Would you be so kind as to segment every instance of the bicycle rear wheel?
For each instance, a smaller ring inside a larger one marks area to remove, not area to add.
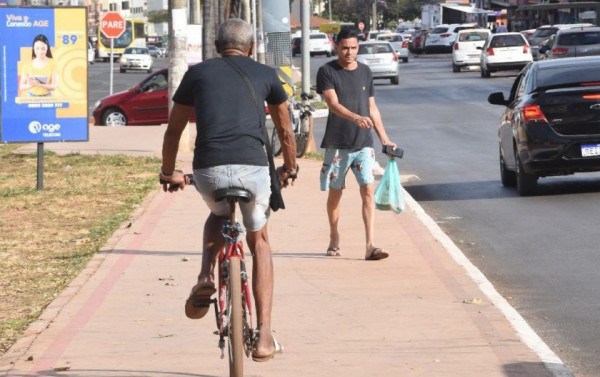
[[[301,158],[306,154],[308,146],[308,140],[312,130],[313,126],[313,119],[311,114],[301,116],[300,121],[299,129],[296,135],[296,154],[297,158]]]
[[[241,280],[241,262],[239,257],[230,257],[230,267],[228,280],[229,286],[230,313],[229,314],[229,332],[228,336],[230,377],[243,377],[244,338],[243,327],[242,285]]]
[[[276,127],[274,126],[272,131],[271,140],[271,145],[272,151],[274,156],[278,156],[281,154],[282,150],[281,144],[278,136],[277,133]]]

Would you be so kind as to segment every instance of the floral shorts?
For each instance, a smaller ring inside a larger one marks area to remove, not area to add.
[[[375,153],[373,148],[366,147],[357,151],[346,149],[327,148],[325,153],[324,160],[320,176],[320,186],[322,191],[326,191],[330,188],[340,190],[345,188],[345,179],[348,172],[351,168],[359,185],[374,184],[374,179],[373,168],[375,165]]]

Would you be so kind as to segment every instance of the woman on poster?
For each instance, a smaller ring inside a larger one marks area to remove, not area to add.
[[[58,75],[57,65],[52,56],[49,41],[45,35],[39,34],[34,38],[32,46],[32,57],[31,61],[24,64],[20,80],[20,91],[27,91],[27,96],[34,97],[43,97],[50,96],[52,92],[57,87]]]

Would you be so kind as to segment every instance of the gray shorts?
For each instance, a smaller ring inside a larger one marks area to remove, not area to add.
[[[216,203],[213,197],[214,191],[222,188],[241,187],[251,192],[253,196],[248,203],[240,201],[239,206],[242,214],[243,224],[247,231],[255,232],[261,229],[266,223],[270,214],[269,201],[271,192],[270,187],[269,166],[237,165],[224,165],[208,168],[194,170],[194,180],[197,191],[202,195],[203,199],[213,214],[220,217],[229,217],[229,204],[224,200]]]

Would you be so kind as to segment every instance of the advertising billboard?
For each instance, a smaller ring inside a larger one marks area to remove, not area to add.
[[[86,7],[41,8],[22,8],[0,7],[0,68],[0,142],[29,142],[88,141],[87,60]]]

